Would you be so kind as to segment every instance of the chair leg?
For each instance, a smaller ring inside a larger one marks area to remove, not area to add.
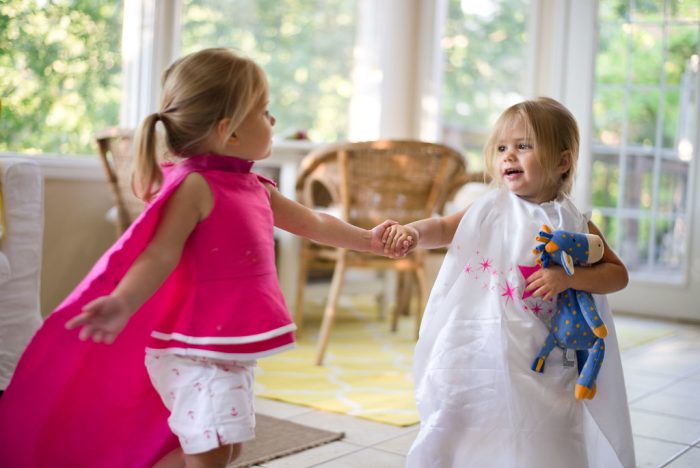
[[[425,268],[421,265],[419,265],[414,272],[415,278],[418,284],[417,292],[418,294],[418,309],[416,315],[415,338],[418,339],[423,312],[426,305],[428,294],[427,282]]]
[[[405,308],[410,305],[410,286],[407,284],[409,279],[406,273],[402,271],[397,271],[396,302],[391,318],[391,331],[396,332],[398,328],[398,324],[399,316],[404,313]]]
[[[380,291],[376,293],[375,297],[375,301],[377,308],[377,318],[380,322],[384,319],[386,310],[386,306],[387,290],[389,289],[392,278],[388,274],[388,270],[379,270],[374,273],[377,274],[377,280],[382,283],[383,286]]]
[[[304,306],[305,290],[307,285],[308,263],[308,256],[306,251],[307,247],[303,239],[300,251],[296,293],[294,315],[294,321],[297,327],[296,333],[298,337],[301,334],[303,326],[303,316]]]
[[[343,249],[338,249],[338,253],[339,257],[335,267],[330,289],[319,334],[317,349],[316,362],[319,366],[323,364],[325,353],[328,343],[337,307],[338,300],[343,283],[346,266],[346,251]]]

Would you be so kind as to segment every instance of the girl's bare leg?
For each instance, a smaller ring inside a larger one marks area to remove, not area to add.
[[[185,460],[184,455],[181,448],[177,448],[166,455],[160,460],[155,464],[153,468],[181,468],[185,467]]]
[[[185,462],[184,466],[187,468],[224,468],[241,454],[241,444],[237,442],[237,444],[225,445],[209,451],[207,452],[195,454],[185,454],[184,457]]]

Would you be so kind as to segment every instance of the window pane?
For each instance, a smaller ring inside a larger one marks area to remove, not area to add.
[[[668,31],[668,51],[665,65],[666,79],[667,83],[677,85],[681,83],[682,77],[687,68],[688,59],[695,54],[698,42],[698,29],[697,25],[671,25]]]
[[[20,0],[5,0],[0,5],[0,96],[2,106],[0,122],[0,151],[35,153],[96,154],[94,135],[96,131],[118,124],[121,95],[121,35],[122,13],[121,2],[90,2],[71,0],[56,2],[31,2]]]
[[[630,25],[630,41],[631,79],[633,83],[642,84],[652,84],[659,83],[661,78],[662,58],[662,39],[663,31],[661,26],[651,25]]]
[[[654,165],[654,160],[653,156],[630,155],[625,158],[627,163],[626,166],[627,171],[625,183],[625,187],[621,207],[628,209],[648,211],[652,208],[653,167]]]
[[[595,92],[593,105],[594,127],[595,134],[594,139],[608,145],[621,145],[623,138],[623,127],[625,120],[624,106],[625,102],[625,94],[623,89],[612,88],[612,89],[599,86]]]
[[[657,221],[656,228],[656,249],[655,268],[659,273],[666,272],[676,272],[683,267],[683,260],[686,254],[687,236],[686,224],[683,218],[674,218],[669,220],[663,220]]]
[[[600,1],[599,7],[599,17],[601,21],[607,23],[621,20],[622,19],[629,21],[629,0],[609,0],[605,1]]]
[[[632,6],[631,13],[632,11],[631,20],[634,21],[648,21],[661,22],[664,18],[664,0],[634,0],[631,2]]]
[[[628,134],[627,143],[631,145],[640,145],[648,147],[652,147],[655,145],[657,120],[659,107],[659,91],[653,90],[644,90],[634,89],[629,93],[628,126]]]
[[[631,271],[644,272],[651,276],[683,278],[687,264],[686,255],[688,214],[694,211],[689,200],[691,164],[698,150],[692,144],[697,140],[698,122],[697,107],[698,33],[700,25],[700,2],[696,0],[599,0],[600,44],[596,62],[596,90],[594,104],[594,133],[592,167],[592,201],[601,221],[614,228],[616,249]],[[621,198],[615,199],[614,190]]]
[[[650,219],[646,218],[627,218],[621,220],[622,234],[621,244],[618,251],[624,260],[627,267],[630,271],[642,271],[647,269],[649,257]]]
[[[592,199],[593,205],[599,207],[606,207],[613,208],[617,206],[619,187],[619,166],[617,152],[613,154],[594,154],[593,159],[591,183]]]
[[[270,109],[277,119],[276,133],[289,137],[298,130],[306,130],[312,139],[330,141],[345,139],[347,135],[350,97],[353,91],[352,74],[357,12],[356,3],[342,0],[320,0],[304,2],[289,0],[185,0],[183,7],[182,36],[183,55],[202,48],[216,46],[233,48],[249,56],[262,66],[268,75],[271,96]]]
[[[442,42],[444,54],[444,69],[441,108],[445,128],[444,141],[468,152],[479,147],[479,158],[469,162],[475,165],[480,164],[480,155],[485,136],[500,113],[509,106],[524,99],[524,79],[527,68],[527,44],[528,0],[485,0],[481,1],[449,0],[445,32]]]
[[[663,214],[684,215],[687,207],[688,184],[689,164],[682,161],[662,160],[661,172],[659,178],[659,189],[658,210]]]
[[[663,125],[662,148],[676,148],[678,139],[677,137],[679,129],[680,107],[680,91],[677,89],[670,89],[666,92],[663,116]]]
[[[696,0],[670,0],[670,11],[669,13],[672,18],[681,19],[700,20],[700,3]]]
[[[597,83],[606,84],[620,84],[625,82],[627,48],[626,37],[626,31],[622,22],[618,21],[608,23],[604,23],[599,26],[599,35],[597,65],[595,70]]]

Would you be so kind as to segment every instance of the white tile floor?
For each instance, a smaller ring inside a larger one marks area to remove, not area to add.
[[[700,468],[700,326],[661,322],[617,315],[616,322],[631,321],[637,325],[656,326],[675,329],[675,334],[625,351],[622,356],[632,421],[638,467]],[[259,465],[268,468],[296,468],[317,467],[340,468],[373,467],[391,468],[404,466],[406,454],[417,432],[417,426],[402,428],[361,419],[263,399],[257,399],[257,410],[261,413],[328,430],[345,432],[346,437],[342,440]]]

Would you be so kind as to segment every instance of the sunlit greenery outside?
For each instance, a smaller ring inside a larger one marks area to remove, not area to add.
[[[227,47],[240,51],[260,64],[267,73],[270,86],[270,110],[277,119],[276,134],[286,138],[298,130],[307,131],[310,138],[316,141],[335,141],[347,138],[350,99],[353,92],[352,78],[353,54],[356,32],[357,2],[341,0],[185,0],[183,10],[182,41],[183,54],[207,47]]]
[[[522,100],[527,72],[527,39],[529,0],[494,0],[488,1],[450,0],[442,46],[444,57],[444,69],[441,104],[443,125],[443,140],[468,154],[470,170],[477,170],[483,168],[482,146],[489,131],[500,113],[511,105]]]
[[[697,64],[700,3],[696,0],[599,0],[599,35],[593,108],[593,146],[591,187],[594,220],[631,269],[652,271],[661,267],[676,273],[683,268],[688,235],[689,175],[695,149],[684,155],[680,149],[684,138],[694,141],[698,116],[694,114],[692,60]],[[121,30],[123,5],[121,1],[83,0],[1,0],[0,9],[0,152],[71,154],[95,154],[94,132],[118,123],[121,98]],[[359,4],[342,0],[183,0],[182,54],[210,46],[230,47],[250,56],[266,70],[270,83],[270,109],[277,118],[276,135],[289,136],[302,129],[315,141],[335,141],[347,138]],[[443,39],[442,140],[468,154],[471,171],[483,168],[482,144],[496,118],[506,107],[524,98],[528,51],[529,0],[450,0]]]
[[[0,5],[0,98],[2,102],[0,113],[0,151],[31,153],[96,154],[94,134],[97,130],[118,124],[121,95],[121,44],[122,5],[121,1],[81,0],[1,0]]]
[[[689,176],[693,155],[682,155],[679,149],[683,143],[693,141],[698,130],[686,122],[696,122],[698,35],[700,19],[700,3],[696,0],[601,0],[599,4],[600,28],[594,103],[594,137],[591,187],[592,191],[593,219],[632,271],[682,274],[688,236]]]

